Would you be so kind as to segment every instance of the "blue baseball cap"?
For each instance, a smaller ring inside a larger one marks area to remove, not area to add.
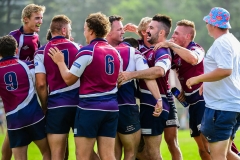
[[[230,18],[230,14],[226,9],[218,7],[213,7],[215,8],[212,8],[209,14],[210,15],[205,16],[203,19],[206,23],[210,24],[219,28],[225,28],[223,29],[230,28],[231,28],[231,26],[229,22]]]

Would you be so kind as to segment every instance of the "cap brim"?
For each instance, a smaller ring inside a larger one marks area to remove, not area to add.
[[[208,15],[204,17],[203,20],[204,21],[208,23],[209,23],[210,17],[209,15]]]
[[[227,28],[230,29],[231,27],[230,23],[228,21],[227,26]]]

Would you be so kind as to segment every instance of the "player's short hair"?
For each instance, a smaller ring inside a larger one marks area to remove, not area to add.
[[[70,19],[65,15],[57,15],[53,17],[51,21],[50,28],[51,33],[60,33],[61,29],[67,25],[72,23]]]
[[[9,56],[14,56],[17,48],[17,42],[14,37],[10,35],[5,35],[7,36],[0,37],[0,56],[3,58]]]
[[[176,26],[184,26],[190,29],[191,39],[192,37],[191,41],[192,40],[194,39],[196,35],[196,31],[194,22],[189,20],[184,19],[179,21],[176,23]]]
[[[116,21],[123,21],[123,17],[116,15],[112,15],[114,16],[109,16],[109,20],[112,26],[112,24],[115,20]]]
[[[109,20],[107,16],[100,12],[96,12],[98,13],[93,13],[89,15],[88,16],[85,21],[86,21],[87,27],[95,33],[96,37],[100,38],[104,38],[108,33],[110,30],[110,24]]]
[[[169,34],[171,30],[172,24],[172,19],[168,16],[160,14],[156,14],[152,19],[153,21],[157,21],[161,24],[160,27],[161,30],[165,30],[165,38],[166,36],[166,39]]]
[[[22,11],[22,13],[21,20],[24,25],[24,19],[25,17],[30,18],[33,12],[34,13],[42,12],[44,13],[46,8],[44,7],[46,6],[42,6],[34,4],[31,4],[27,5]]]
[[[123,40],[123,41],[128,43],[133,47],[138,49],[139,45],[138,41],[134,38],[130,37],[125,37]]]
[[[46,40],[49,41],[52,37],[51,30],[49,29],[48,28],[46,36]]]
[[[141,32],[142,31],[146,31],[148,27],[148,25],[151,21],[153,19],[149,17],[145,17],[141,19],[139,24],[138,27],[138,33],[141,37],[143,40],[143,36]]]

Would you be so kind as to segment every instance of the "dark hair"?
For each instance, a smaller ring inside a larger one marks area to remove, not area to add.
[[[9,56],[14,56],[17,48],[17,42],[13,36],[9,35],[5,36],[4,36],[0,38],[0,56],[4,57],[2,58]]]
[[[51,33],[59,33],[63,27],[66,27],[64,26],[72,23],[70,19],[65,15],[57,15],[53,17],[51,21],[50,28]]]
[[[130,37],[125,37],[123,40],[123,41],[128,43],[133,47],[138,49],[139,45],[138,41],[134,38]]]
[[[109,16],[109,20],[112,26],[112,24],[115,20],[116,21],[123,21],[123,17],[116,15],[112,15],[114,16]]]
[[[172,20],[169,16],[158,14],[157,14],[151,19],[154,21],[159,21],[157,22],[161,23],[160,28],[159,26],[160,30],[165,30],[165,38],[166,36],[166,39],[169,34],[171,30],[172,24]]]
[[[86,19],[86,21],[87,27],[95,33],[96,37],[101,38],[105,37],[108,33],[110,30],[110,23],[107,16],[100,12],[96,12],[98,13],[93,13],[89,15]]]
[[[49,41],[52,37],[51,30],[49,28],[46,35],[46,40]]]

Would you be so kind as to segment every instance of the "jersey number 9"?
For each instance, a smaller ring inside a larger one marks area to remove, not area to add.
[[[9,91],[13,91],[17,89],[18,87],[17,77],[15,72],[9,72],[4,75],[4,80],[6,85],[6,89]]]

